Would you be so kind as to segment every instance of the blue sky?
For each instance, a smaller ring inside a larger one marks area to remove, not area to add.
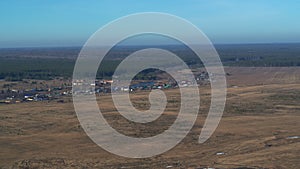
[[[28,0],[24,1],[14,0],[9,0],[5,1],[0,1],[0,47],[16,47],[39,46],[74,46],[82,45],[94,32],[107,23],[122,16],[139,12],[164,12],[179,16],[188,20],[200,28],[211,40],[214,44],[223,43],[271,43],[300,42],[300,1],[292,0],[287,1],[277,0],[220,0],[216,1],[204,0],[153,0],[149,1],[133,0],[63,0]]]

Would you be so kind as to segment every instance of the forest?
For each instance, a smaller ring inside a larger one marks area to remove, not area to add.
[[[14,48],[0,49],[0,79],[3,79],[7,81],[20,81],[23,79],[34,79],[49,80],[58,77],[71,78],[75,63],[81,48],[79,47],[67,47],[65,48]],[[296,43],[294,44],[237,44],[215,45],[215,47],[220,56],[222,62],[224,66],[253,67],[281,67],[300,66],[300,44]],[[111,49],[102,62],[97,73],[97,78],[110,78],[113,74],[115,69],[124,58],[134,52],[145,48],[154,47],[168,50],[174,53],[187,63],[191,68],[202,67],[202,62],[187,46],[181,45],[166,45],[164,46],[117,46]],[[150,71],[146,71],[143,73],[149,75]],[[141,75],[139,76],[143,79],[146,79]]]

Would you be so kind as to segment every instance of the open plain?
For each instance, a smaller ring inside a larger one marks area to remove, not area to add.
[[[279,168],[300,168],[300,162],[300,84],[300,67],[275,67],[271,68],[263,67],[228,67],[224,69],[228,74],[227,78],[228,88],[226,107],[219,126],[211,138],[202,144],[198,144],[198,138],[210,105],[210,86],[200,86],[201,100],[201,105],[197,120],[192,130],[182,142],[168,152],[151,158],[139,159],[132,159],[116,156],[104,150],[91,141],[81,127],[75,113],[71,98],[61,104],[55,101],[32,102],[0,105],[0,168],[138,168],[245,168]],[[135,137],[148,137],[162,132],[168,128],[176,118],[180,103],[178,89],[172,89],[164,90],[168,99],[168,104],[163,116],[147,126],[130,122],[117,113],[109,94],[97,97],[99,106],[110,125],[123,134]],[[149,107],[148,92],[139,92],[130,95],[133,105],[138,109],[145,110]]]

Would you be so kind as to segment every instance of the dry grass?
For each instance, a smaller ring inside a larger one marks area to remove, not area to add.
[[[165,168],[169,166],[176,168],[200,168],[204,167],[225,168],[300,168],[300,143],[299,139],[287,139],[288,136],[300,136],[300,108],[299,104],[300,98],[300,86],[294,73],[289,72],[295,69],[284,72],[285,68],[277,68],[281,75],[279,80],[275,68],[266,74],[256,67],[256,72],[250,68],[227,68],[232,75],[228,77],[229,86],[239,86],[237,87],[229,87],[226,108],[221,123],[211,138],[202,145],[197,142],[209,104],[209,88],[205,87],[201,88],[201,107],[197,121],[191,132],[181,143],[171,150],[161,155],[146,159],[131,159],[120,157],[110,154],[93,143],[82,130],[76,117],[72,103],[42,102],[0,105],[0,166],[4,168],[121,168]],[[179,108],[179,92],[175,90],[166,90],[169,101],[166,111],[163,116],[148,126],[132,123],[119,115],[112,104],[110,96],[102,96],[98,98],[103,113],[113,127],[127,135],[138,137],[145,137],[157,134],[168,128],[175,119]],[[149,106],[147,92],[133,94],[131,100],[137,108],[145,109]],[[224,155],[216,155],[217,152],[224,152]],[[257,78],[248,72],[254,72]],[[276,75],[271,76],[272,71]],[[253,76],[252,80],[247,79]],[[263,78],[266,83],[262,83]]]

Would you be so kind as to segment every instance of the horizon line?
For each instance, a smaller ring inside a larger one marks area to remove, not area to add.
[[[54,46],[50,45],[48,46],[25,46],[7,47],[0,47],[0,49],[18,49],[35,48],[81,48],[85,45],[70,45]],[[258,42],[240,43],[211,43],[214,45],[256,45],[281,44],[300,44],[300,40],[299,42]],[[137,44],[138,45],[133,44],[123,45],[125,44],[120,45],[116,45],[122,47],[131,47],[148,46],[169,46],[176,45],[180,46],[183,44],[179,44],[177,43],[175,44],[162,44],[156,45],[148,44],[150,45],[144,44],[145,45]]]

